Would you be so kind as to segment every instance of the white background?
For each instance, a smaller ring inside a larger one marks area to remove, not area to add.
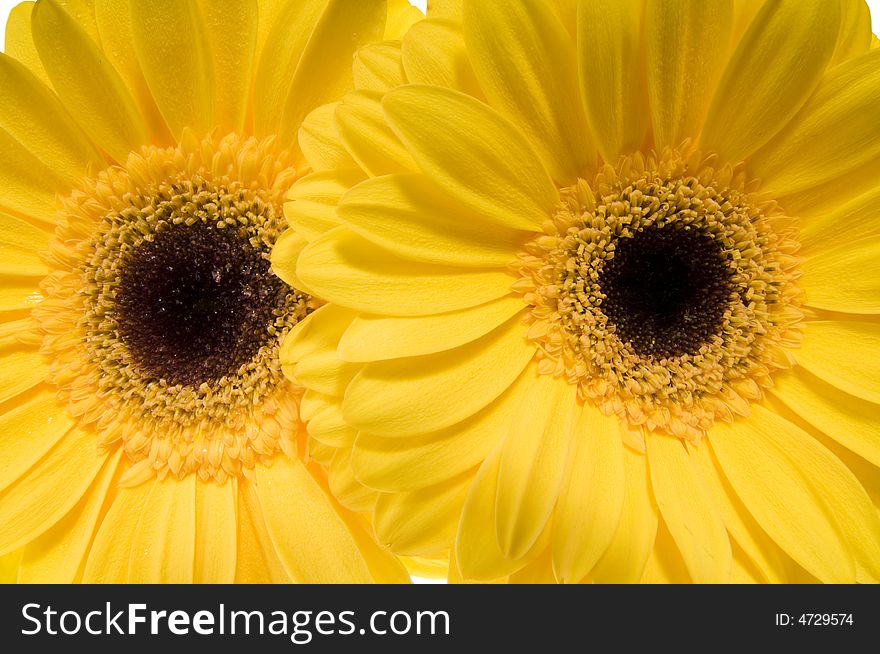
[[[875,34],[880,34],[880,0],[866,0],[871,10],[873,26],[873,30]],[[6,18],[11,8],[18,4],[20,0],[0,0],[0,18],[2,18],[2,24],[5,28]],[[415,5],[424,11],[427,0],[410,0],[411,4]],[[487,1],[504,1],[502,0],[484,0]],[[697,2],[702,0],[693,0]]]

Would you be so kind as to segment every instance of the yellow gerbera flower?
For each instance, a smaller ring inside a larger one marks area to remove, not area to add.
[[[453,578],[578,581],[877,581],[880,576],[880,321],[880,185],[880,51],[871,48],[870,17],[859,1],[692,2],[681,0],[492,3],[464,0],[461,18],[425,20],[403,37],[400,68],[387,67],[386,89],[358,91],[307,118],[299,140],[318,171],[293,186],[287,218],[312,241],[299,253],[278,247],[272,257],[282,275],[331,302],[297,326],[281,348],[286,372],[307,387],[309,428],[344,502],[375,506],[377,534],[399,554],[454,555]]]
[[[347,1],[102,0],[78,3],[41,0],[16,6],[8,21],[6,54],[0,56],[0,275],[0,525],[0,556],[20,549],[19,582],[407,581],[403,565],[372,540],[368,522],[338,505],[327,490],[325,473],[307,458],[299,407],[302,389],[284,379],[278,359],[279,340],[322,301],[282,282],[270,272],[269,252],[282,228],[281,202],[291,183],[308,170],[294,137],[304,115],[352,87],[352,55],[359,46],[401,33],[421,15],[402,0]]]

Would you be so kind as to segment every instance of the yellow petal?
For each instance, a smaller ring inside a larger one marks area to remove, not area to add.
[[[333,400],[329,400],[308,418],[308,430],[310,435],[319,442],[331,447],[344,448],[349,448],[353,446],[357,433],[344,420],[341,409],[341,397],[338,402]],[[306,395],[315,396],[315,391],[308,390]],[[301,403],[301,419],[307,420],[302,411],[302,401]]]
[[[5,554],[24,545],[46,531],[65,515],[82,497],[98,473],[107,457],[97,451],[94,432],[75,428],[65,434],[47,454],[24,474],[0,493],[0,524],[4,524],[0,536],[0,554]]]
[[[880,468],[880,439],[876,438],[880,430],[880,407],[876,404],[862,400],[839,390],[815,377],[800,367],[774,376],[773,394],[799,416],[838,442]]]
[[[102,167],[102,160],[98,152],[67,113],[55,95],[23,65],[6,55],[0,55],[0,87],[3,91],[4,100],[0,112],[0,126],[29,150],[34,155],[71,185],[79,183],[89,167]]]
[[[193,583],[232,583],[235,578],[237,542],[237,480],[230,480],[223,484],[212,482],[197,481],[195,492],[195,555]]]
[[[384,35],[384,39],[388,40],[395,39],[400,39],[414,23],[424,19],[424,14],[407,0],[388,0],[387,17]]]
[[[378,493],[359,482],[354,475],[351,464],[351,456],[352,452],[350,448],[343,448],[335,452],[328,467],[326,467],[328,479],[328,486],[334,498],[344,507],[354,512],[372,512],[375,506]]]
[[[505,270],[486,270],[417,263],[404,260],[358,236],[347,227],[338,227],[311,242],[299,255],[296,273],[309,293],[346,306],[367,312],[398,316],[426,315],[457,310],[481,304],[508,294],[513,278]]]
[[[312,111],[305,117],[298,133],[298,142],[302,152],[308,163],[315,171],[326,171],[359,169],[358,165],[348,153],[342,143],[336,124],[335,113],[340,102],[336,102],[320,106]]]
[[[880,52],[871,52],[840,65],[826,75],[822,82],[800,111],[780,133],[754,156],[751,165],[754,175],[762,180],[762,189],[777,195],[791,194],[843,176],[877,159],[880,154],[880,123],[877,119],[877,107],[880,102]]]
[[[33,308],[43,299],[38,289],[38,279],[25,277],[6,277],[0,279],[0,311],[14,311]]]
[[[730,579],[732,564],[732,552],[726,529],[719,512],[709,497],[684,444],[680,439],[662,434],[651,434],[646,440],[650,474],[655,498],[661,515],[682,556],[691,578],[695,583],[727,583]]]
[[[830,64],[835,65],[862,54],[870,49],[872,37],[871,12],[865,0],[841,0],[841,25],[836,47]]]
[[[45,223],[55,223],[55,194],[63,191],[66,186],[62,178],[45,165],[16,140],[9,135],[4,129],[0,128],[0,161],[4,162],[0,170],[0,207],[13,212],[25,213]]]
[[[213,87],[211,53],[197,3],[193,0],[130,0],[135,50],[146,80],[162,115],[173,135],[179,138],[184,128],[189,127],[201,132],[209,130],[213,123]],[[233,41],[248,39],[246,26],[244,36],[237,34]]]
[[[532,146],[519,130],[499,114],[481,102],[458,92],[443,88],[412,85],[393,90],[384,97],[383,104],[387,120],[422,170],[450,196],[489,220],[515,228],[536,231],[551,212],[558,200],[558,195],[552,181]]]
[[[75,21],[59,5],[56,0],[45,0],[36,5],[33,12],[34,41],[54,87],[65,107],[90,138],[118,162],[124,162],[129,152],[148,142],[147,127],[123,81],[99,48]]]
[[[427,0],[427,16],[434,17],[452,19],[460,21],[462,12],[462,0]]]
[[[559,494],[566,469],[572,434],[572,427],[577,407],[577,386],[558,378],[526,372],[533,377],[512,418],[502,447],[495,508],[496,513],[495,526],[501,550],[510,558],[521,558],[533,547],[548,522]]]
[[[239,504],[235,583],[287,583],[291,582],[278,557],[267,531],[253,482],[240,482],[239,487]]]
[[[709,448],[704,443],[689,449],[691,460],[695,465],[704,488],[717,511],[719,512],[732,539],[755,566],[765,581],[771,583],[782,583],[786,581],[785,566],[778,547],[767,536],[738,498],[718,466]]]
[[[844,467],[829,453],[789,422],[758,405],[753,405],[751,417],[730,426],[720,423],[713,427],[709,441],[724,473],[739,497],[762,528],[784,551],[809,572],[825,582],[852,583],[855,579],[854,561],[833,517],[835,512],[851,510],[843,504],[845,497],[853,495],[852,483],[844,481],[839,490],[847,493],[831,503],[817,494],[817,486],[825,483],[811,474],[835,480],[845,478]]]
[[[520,374],[534,355],[534,348],[525,341],[521,319],[515,317],[483,338],[456,349],[423,357],[377,362],[366,365],[351,383],[346,392],[343,409],[346,420],[358,429],[384,435],[405,435],[422,434],[448,427],[473,415],[503,393]]]
[[[547,4],[525,0],[514,0],[506,2],[476,2],[465,4],[463,20],[465,41],[478,80],[489,101],[521,129],[540,155],[547,170],[560,185],[567,185],[596,165],[596,157],[579,96],[575,48],[562,23]]]
[[[500,446],[481,466],[471,486],[463,506],[454,548],[454,564],[463,579],[489,581],[507,576],[524,565],[523,561],[506,558],[499,545],[495,529],[491,528],[495,523],[496,488],[500,464]]]
[[[123,451],[119,448],[107,460],[91,487],[76,506],[62,519],[50,529],[26,546],[19,570],[19,583],[74,583],[80,580],[92,541],[101,523],[102,512],[106,510],[109,498],[112,494],[111,484],[116,475],[117,467]]]
[[[285,204],[284,212],[288,222],[297,232],[310,241],[315,239],[324,233],[341,224],[336,211],[338,203],[346,192],[365,178],[364,173],[358,169],[340,170],[333,169],[307,175],[296,182],[288,194],[289,202]]]
[[[158,108],[145,78],[135,50],[130,0],[95,0],[95,15],[103,53],[123,79],[138,106],[154,142],[166,145],[170,145],[175,142]]]
[[[805,291],[807,304],[812,307],[841,312],[872,314],[880,313],[880,240],[856,245],[824,250],[820,253],[806,259],[802,265],[803,274],[798,283]]]
[[[213,72],[214,124],[230,131],[241,131],[247,113],[258,28],[258,4],[256,0],[198,0],[198,5],[204,24]]]
[[[658,522],[657,510],[651,492],[647,467],[647,456],[624,447],[623,453],[625,476],[625,493],[617,530],[605,553],[593,569],[592,578],[596,583],[637,583],[641,578],[647,561],[654,546]]]
[[[801,348],[795,353],[798,364],[822,380],[852,395],[876,404],[880,403],[880,324],[864,322],[815,321],[807,323]]]
[[[623,442],[619,436],[617,417],[604,415],[592,405],[584,404],[574,426],[567,478],[561,491],[553,522],[553,569],[562,583],[576,583],[586,577],[611,543],[619,524],[627,483],[624,466]]]
[[[311,390],[328,395],[341,396],[349,382],[360,368],[354,364],[346,363],[340,359],[334,350],[328,350],[311,354],[294,363],[290,375],[297,383]]]
[[[767,142],[785,126],[802,106],[818,83],[834,51],[839,25],[840,16],[838,3],[821,0],[781,0],[765,3],[749,27],[727,65],[708,112],[701,141],[702,150],[718,152],[726,161],[735,162],[744,159]]]
[[[296,325],[288,334],[283,341],[279,355],[282,365],[293,365],[308,356],[328,351],[335,351],[340,336],[350,323],[354,316],[353,312],[335,305],[324,305]]]
[[[46,380],[48,373],[44,357],[36,351],[30,348],[20,346],[15,349],[4,351],[0,359],[0,402],[4,402]]]
[[[299,254],[308,242],[301,234],[292,229],[288,229],[278,238],[273,246],[271,254],[271,271],[292,287],[299,288],[301,284],[295,274],[295,267]]]
[[[348,528],[336,511],[328,498],[300,461],[277,456],[271,466],[257,465],[256,493],[260,501],[268,533],[287,572],[294,581],[301,583],[370,583],[373,578]]]
[[[101,524],[90,549],[83,574],[83,583],[127,583],[130,557],[138,523],[147,500],[154,486],[159,482],[153,481],[136,486],[118,489],[108,511]]]
[[[638,0],[581,0],[578,5],[577,23],[578,63],[582,97],[597,148],[606,162],[615,163],[620,155],[637,150],[642,143],[648,126],[649,117],[642,31],[642,2]]]
[[[678,147],[685,138],[697,138],[713,92],[729,55],[727,45],[730,41],[733,24],[733,1],[697,2],[686,0],[650,0],[647,5],[645,22],[646,30],[647,80],[655,142],[658,147]]]
[[[386,15],[386,4],[384,0],[364,0],[354,3],[344,0],[328,0],[326,9],[316,25],[297,67],[284,102],[279,137],[282,143],[293,142],[303,120],[314,108],[337,99],[353,88],[352,63],[353,57],[358,48],[382,37]]]
[[[524,375],[495,401],[467,420],[442,430],[423,435],[403,437],[395,436],[381,436],[360,432],[354,444],[352,463],[356,476],[365,484],[381,491],[407,492],[444,482],[479,466],[505,434],[513,413],[517,411],[531,380]]]
[[[0,273],[8,275],[35,276],[45,276],[49,271],[39,254],[46,249],[51,234],[47,231],[39,228],[28,222],[0,212]]]
[[[660,520],[658,527],[654,546],[645,567],[640,583],[645,584],[688,584],[693,583],[681,554],[666,525]]]
[[[269,1],[270,7],[266,7],[267,1],[263,0],[260,10],[260,30],[269,29],[258,36],[257,53],[259,58],[254,83],[254,97],[261,100],[254,105],[254,129],[257,136],[269,136],[278,132],[285,103],[296,70],[317,23],[328,4],[328,0],[304,0],[293,2],[279,0]],[[267,12],[270,20],[263,21],[262,17]]]
[[[347,361],[364,362],[424,355],[450,350],[480,338],[525,309],[521,297],[507,296],[477,307],[437,315],[399,318],[387,317],[357,316],[341,339],[338,348],[339,356]]]
[[[433,185],[423,175],[388,175],[365,181],[347,192],[339,206],[338,215],[352,230],[376,244],[404,258],[429,263],[478,267],[506,267],[516,259],[516,253],[528,238],[529,234],[489,223],[448,201],[441,190]]]
[[[27,1],[18,3],[9,12],[6,24],[4,49],[5,53],[26,65],[31,72],[47,85],[51,85],[34,43],[31,27],[31,17],[35,2]]]
[[[427,19],[413,26],[403,38],[401,52],[402,64],[409,82],[417,84],[433,85],[454,89],[480,99],[483,95],[467,53],[460,24],[446,19]]]
[[[858,246],[876,241],[880,234],[880,184],[873,189],[837,206],[833,210],[810,213],[804,217],[797,236],[802,245],[802,254],[808,259],[813,256],[821,256],[824,251],[845,247]]]
[[[132,541],[129,563],[129,583],[192,583],[194,570],[196,529],[195,520],[195,488],[197,481],[195,475],[189,475],[181,480],[170,477],[155,482],[142,510]]]
[[[453,543],[463,505],[472,481],[472,475],[467,474],[439,484],[410,492],[381,494],[376,504],[375,527],[377,538],[399,555],[412,556],[428,556],[445,553]]]
[[[384,41],[365,46],[356,52],[353,67],[353,77],[355,89],[384,92],[405,83],[404,71],[401,60],[401,44],[397,41]]]
[[[412,158],[386,123],[383,115],[381,101],[382,93],[377,91],[357,91],[346,95],[337,107],[335,116],[338,133],[348,152],[363,170],[374,176],[404,172],[411,172],[418,170]]]
[[[35,390],[0,416],[0,451],[4,452],[0,465],[0,489],[6,488],[22,476],[58,442],[74,426],[74,421],[67,413],[63,403],[57,399],[57,389],[44,385]]]

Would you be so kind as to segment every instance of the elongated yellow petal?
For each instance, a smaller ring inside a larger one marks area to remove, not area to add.
[[[352,447],[358,434],[346,423],[343,417],[341,407],[341,397],[338,402],[326,395],[325,399],[315,412],[308,418],[301,412],[301,417],[308,420],[308,428],[309,434],[321,443],[331,447],[344,448]],[[306,394],[314,397],[316,392],[309,389]],[[307,400],[304,396],[301,406]]]
[[[0,280],[0,311],[13,311],[33,308],[43,298],[38,289],[38,278],[18,277],[5,277]]]
[[[466,474],[435,485],[409,492],[379,495],[375,512],[375,527],[377,538],[399,555],[416,556],[427,556],[445,553],[454,541],[463,505],[472,481],[472,474]]]
[[[483,95],[466,50],[460,23],[445,19],[426,19],[413,26],[402,39],[401,53],[402,63],[407,79],[410,83],[440,86],[457,90],[482,100]]]
[[[795,355],[799,364],[824,381],[852,395],[880,405],[880,359],[875,355],[880,349],[880,323],[828,321],[807,322],[803,343]]]
[[[52,84],[66,108],[90,138],[118,162],[124,162],[129,152],[149,141],[146,125],[123,81],[99,48],[83,30],[59,5],[56,0],[44,0],[34,7],[32,20],[35,43]]]
[[[278,133],[284,105],[300,60],[318,21],[328,4],[328,0],[304,0],[297,2],[274,0],[261,0],[261,16],[268,14],[269,21],[260,20],[260,30],[269,27],[268,32],[258,35],[257,51],[258,65],[254,81],[254,96],[261,99],[254,106],[254,128],[257,136],[267,136]]]
[[[94,435],[91,431],[74,428],[66,433],[58,443],[39,461],[24,474],[0,493],[0,522],[4,527],[0,534],[0,554],[5,554],[24,545],[46,531],[65,515],[82,497],[100,470],[107,457],[98,453]]]
[[[667,146],[676,147],[686,138],[698,138],[708,105],[729,54],[728,46],[733,28],[733,0],[710,2],[692,2],[688,0],[649,0],[645,11],[647,80],[655,142],[659,148]]]
[[[495,530],[490,527],[495,524],[496,489],[500,463],[500,445],[483,463],[474,479],[464,503],[455,542],[453,563],[464,580],[489,581],[505,577],[523,566],[524,562],[506,558],[500,548]]]
[[[880,157],[880,123],[877,119],[877,107],[880,102],[880,52],[873,51],[842,64],[829,73],[793,120],[765,147],[755,154],[751,163],[752,171],[763,183],[762,188],[779,195],[794,193],[843,176]]]
[[[877,404],[861,400],[822,381],[800,367],[775,377],[772,393],[802,418],[844,446],[880,468],[880,440],[876,437],[880,430],[880,408]]]
[[[559,199],[551,179],[531,145],[518,129],[499,114],[481,102],[458,92],[443,88],[412,85],[393,90],[384,97],[383,104],[387,120],[423,171],[450,196],[489,220],[518,229],[537,231]],[[449,125],[467,125],[467,129],[450,129]]]
[[[465,40],[470,58],[481,87],[491,103],[520,128],[540,155],[545,166],[559,185],[568,185],[596,165],[596,157],[579,94],[575,47],[562,23],[546,3],[523,0],[514,0],[507,2],[472,2],[464,5],[463,23]]]
[[[515,314],[525,310],[521,298],[510,295],[477,307],[437,315],[397,318],[387,317],[360,316],[356,318],[340,340],[338,351],[340,357],[348,361],[365,362],[431,354],[448,350],[461,346],[480,338],[511,318]]]
[[[344,147],[336,125],[335,112],[340,102],[334,102],[316,108],[305,117],[298,133],[298,142],[303,154],[314,171],[321,171],[359,169],[358,165]]]
[[[9,12],[6,24],[4,49],[5,53],[26,65],[31,72],[47,85],[51,85],[34,43],[31,27],[31,17],[35,2],[28,1],[18,3]]]
[[[356,52],[353,67],[353,81],[356,89],[383,92],[387,91],[406,82],[402,61],[401,46],[400,41],[384,41],[365,46]]]
[[[195,552],[193,580],[196,583],[232,583],[235,578],[238,522],[237,515],[237,480],[232,479],[223,484],[197,481],[195,491]]]
[[[257,0],[198,0],[198,5],[204,24],[211,64],[213,68],[213,84],[214,124],[230,131],[241,131],[246,117],[253,73],[259,14]]]
[[[400,39],[410,28],[414,24],[424,18],[424,14],[407,0],[387,0],[387,17],[384,34],[384,39],[391,40]]]
[[[277,456],[271,466],[257,465],[256,493],[259,498],[268,533],[287,572],[293,580],[302,583],[370,583],[373,578],[348,528],[333,507],[330,501],[300,461]]]
[[[304,118],[316,107],[337,99],[353,88],[352,59],[359,47],[380,39],[384,30],[386,14],[386,0],[364,0],[354,3],[343,0],[329,0],[326,9],[317,23],[299,62],[284,101],[279,136],[282,143],[293,142]]]
[[[834,311],[871,314],[880,313],[880,241],[864,242],[860,245],[830,249],[808,258],[802,265],[803,274],[799,281],[806,294],[806,301],[812,307]]]
[[[855,57],[859,56],[870,49],[872,37],[871,12],[865,0],[840,0],[841,6],[841,25],[836,47],[830,64],[835,65]]]
[[[382,93],[375,91],[357,91],[346,95],[337,107],[335,117],[338,133],[348,152],[363,170],[374,176],[405,172],[413,172],[417,170],[415,163],[400,141],[385,122],[381,103]]]
[[[190,475],[181,480],[170,477],[155,482],[144,504],[133,538],[129,563],[129,582],[134,583],[192,583],[194,570],[196,529],[195,500],[196,476]]]
[[[4,129],[0,128],[0,159],[4,162],[0,170],[0,207],[9,211],[25,213],[43,222],[51,224],[55,222],[55,201],[56,193],[61,192],[66,186],[62,178],[45,165],[16,140],[9,135]]]
[[[185,126],[204,132],[212,126],[214,117],[212,56],[197,2],[193,0],[129,0],[131,4],[133,35],[136,53],[148,85],[167,124],[173,135],[179,138]]]
[[[654,546],[646,563],[640,583],[645,584],[688,584],[693,582],[681,553],[665,523],[661,520],[658,525]]]
[[[771,583],[782,583],[786,581],[784,563],[779,549],[767,536],[738,498],[716,463],[710,449],[703,444],[689,448],[692,462],[695,464],[704,489],[720,514],[731,537],[755,566],[765,581]]]
[[[345,362],[340,359],[334,349],[310,354],[297,362],[293,365],[291,375],[300,385],[323,394],[341,396],[349,382],[359,369],[356,365]]]
[[[742,160],[769,141],[799,110],[818,83],[834,51],[839,27],[840,15],[838,3],[819,0],[780,0],[765,3],[740,41],[724,72],[707,115],[701,142],[704,151],[715,151],[730,163]]]
[[[496,529],[501,550],[510,558],[521,558],[532,548],[548,522],[562,485],[572,438],[572,426],[577,408],[577,387],[559,378],[527,372],[534,376],[512,419],[502,448],[496,499]]]
[[[446,18],[460,21],[462,10],[462,0],[427,0],[427,13],[429,17]]]
[[[82,578],[83,583],[127,583],[130,557],[138,523],[147,500],[158,480],[136,486],[118,489],[95,537],[89,552]]]
[[[327,468],[328,484],[334,498],[343,506],[351,511],[367,513],[374,510],[378,494],[372,489],[365,486],[356,479],[351,464],[352,448],[341,448],[334,452],[330,464]]]
[[[395,316],[429,315],[476,306],[508,294],[513,278],[506,271],[463,268],[417,263],[404,260],[358,236],[347,227],[338,227],[310,243],[299,255],[296,274],[310,293],[354,309]]]
[[[339,205],[338,215],[352,230],[376,244],[404,258],[429,263],[475,267],[505,267],[515,261],[517,252],[529,237],[528,233],[516,231],[490,223],[448,201],[442,192],[422,175],[389,175],[364,181],[346,193]]]
[[[810,213],[802,220],[798,235],[802,246],[801,253],[808,259],[814,256],[821,256],[825,251],[839,248],[857,246],[876,241],[880,234],[880,184],[873,189],[837,206],[833,210]]]
[[[10,275],[35,276],[43,276],[48,274],[48,269],[39,254],[46,249],[50,236],[49,232],[21,219],[0,212],[0,272]]]
[[[653,548],[657,531],[658,519],[657,510],[651,491],[646,456],[629,448],[623,448],[623,454],[625,477],[625,492],[619,522],[614,536],[606,551],[594,568],[591,577],[596,583],[637,583],[641,578],[647,561]]]
[[[288,284],[296,289],[302,285],[295,274],[295,267],[299,254],[308,242],[300,233],[292,229],[288,229],[276,240],[271,253],[272,272]]]
[[[13,349],[4,351],[0,361],[0,403],[6,401],[46,380],[48,373],[44,357],[35,350],[28,347],[18,346]]]
[[[10,408],[0,416],[0,449],[4,454],[0,463],[0,489],[6,488],[23,475],[56,444],[75,424],[57,397],[57,390],[45,384],[32,392],[18,405]]]
[[[312,313],[294,327],[284,339],[279,356],[283,364],[292,365],[310,355],[327,351],[335,351],[339,338],[354,317],[354,313],[336,305],[324,305]]]
[[[573,430],[569,467],[553,520],[553,565],[557,578],[563,583],[576,583],[586,577],[611,543],[619,524],[627,483],[624,466],[623,443],[619,436],[617,416],[606,417],[594,406],[584,404]]]
[[[642,5],[641,0],[581,0],[578,5],[577,22],[577,56],[582,98],[597,147],[605,161],[614,164],[619,156],[637,150],[642,143],[649,123],[647,88],[645,76]]]
[[[135,51],[130,0],[95,0],[95,16],[103,53],[124,81],[138,106],[154,142],[170,146],[174,141],[158,108],[143,73]]]
[[[346,392],[343,409],[346,420],[357,428],[373,433],[387,435],[406,435],[423,434],[450,426],[471,416],[501,395],[520,374],[534,355],[534,348],[525,342],[521,320],[515,317],[484,337],[454,350],[417,358],[377,362],[366,365],[351,383]]]
[[[102,167],[102,160],[98,152],[67,113],[55,95],[30,71],[22,64],[5,55],[0,55],[0,87],[3,91],[4,100],[0,110],[0,126],[72,186],[80,181],[90,167]]]
[[[651,434],[646,440],[650,474],[655,498],[661,515],[682,556],[691,578],[695,583],[725,583],[729,581],[732,567],[732,552],[726,529],[719,512],[709,497],[684,444],[680,439],[660,434]]]
[[[19,583],[74,583],[80,580],[92,541],[101,523],[102,512],[107,509],[109,499],[115,493],[111,488],[122,453],[121,448],[108,458],[92,485],[77,505],[62,519],[50,529],[26,546],[24,555],[20,564]]]
[[[290,583],[291,579],[284,569],[267,532],[258,497],[253,482],[239,482],[239,503],[235,583]]]
[[[337,215],[336,208],[343,195],[354,186],[365,179],[364,173],[358,169],[333,169],[307,175],[296,182],[288,194],[289,202],[285,204],[284,211],[289,224],[300,234],[308,240],[313,240],[333,228],[339,226],[341,222]]]
[[[837,469],[844,467],[826,451],[790,423],[760,406],[753,406],[750,418],[732,425],[718,424],[713,428],[709,441],[724,473],[739,497],[762,528],[786,553],[813,575],[826,582],[849,583],[855,581],[855,567],[853,557],[832,516],[835,512],[852,510],[842,504],[843,497],[829,503],[815,493],[820,480],[809,475],[813,471],[821,477],[841,477]],[[814,464],[826,463],[831,467],[814,470]],[[852,489],[845,486],[840,489],[851,495]]]

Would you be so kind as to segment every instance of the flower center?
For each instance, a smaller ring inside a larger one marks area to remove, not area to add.
[[[126,255],[122,262],[116,299],[120,337],[127,346],[133,359],[145,374],[170,383],[195,386],[215,382],[226,375],[234,375],[237,369],[251,359],[271,337],[268,327],[273,323],[275,312],[285,312],[289,287],[269,272],[269,262],[242,234],[201,221],[190,225],[171,225],[158,232],[152,241],[143,243]]]
[[[286,285],[270,272],[270,249],[285,226],[280,204],[296,176],[285,155],[276,151],[271,140],[209,137],[200,142],[187,134],[178,149],[147,148],[131,155],[125,167],[106,169],[61,201],[61,222],[47,259],[54,270],[41,284],[45,299],[32,313],[44,333],[43,351],[52,357],[50,372],[72,414],[95,431],[99,444],[107,448],[120,441],[132,464],[121,483],[135,484],[154,476],[195,474],[222,482],[231,476],[250,475],[256,461],[271,458],[279,449],[295,454],[300,436],[298,405],[302,391],[284,379],[278,357],[280,342],[288,331],[318,305],[312,298]]]
[[[606,165],[591,182],[583,180],[561,192],[563,200],[542,234],[527,245],[514,269],[522,278],[515,286],[531,309],[527,337],[536,345],[541,373],[557,375],[578,386],[580,397],[634,425],[697,441],[716,420],[747,414],[750,401],[760,400],[774,370],[790,365],[789,349],[799,344],[801,314],[795,222],[772,203],[760,202],[747,188],[741,167],[715,168],[713,158],[667,151],[659,155],[632,155],[615,167]]]
[[[621,340],[631,345],[641,357],[670,358],[696,353],[718,333],[722,324],[724,312],[732,291],[731,274],[723,247],[709,235],[681,223],[670,223],[660,227],[654,224],[618,241],[612,258],[605,262],[599,274],[599,287],[605,297],[600,306]]]

